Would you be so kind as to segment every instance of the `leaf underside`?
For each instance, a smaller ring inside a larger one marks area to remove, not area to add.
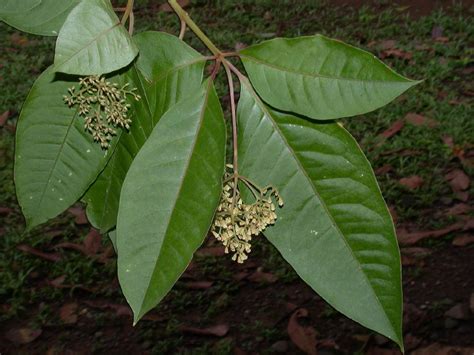
[[[74,86],[74,82],[55,80],[54,68],[50,67],[35,82],[24,104],[18,123],[16,134],[15,181],[18,199],[26,219],[29,229],[54,217],[78,200],[105,165],[109,156],[107,151],[102,150],[99,144],[93,142],[91,135],[84,130],[83,120],[78,114],[76,108],[70,108],[63,102],[63,95],[67,93],[69,87]]]
[[[243,80],[238,108],[239,130],[239,172],[262,186],[272,184],[277,187],[285,203],[284,207],[277,211],[278,218],[274,226],[267,228],[265,235],[302,278],[329,303],[342,313],[365,326],[381,333],[402,346],[401,323],[402,296],[399,252],[392,221],[382,197],[370,165],[353,138],[338,123],[316,123],[272,110],[260,100],[248,81]]]
[[[176,37],[165,33],[157,32],[145,32],[133,37],[140,50],[140,55],[134,66],[124,75],[130,86],[138,89],[141,100],[131,102],[132,122],[130,132],[123,132],[112,156],[106,167],[89,190],[84,198],[87,205],[87,215],[91,223],[103,232],[112,229],[116,224],[121,189],[124,178],[134,158],[151,133],[155,125],[166,111],[177,102],[193,94],[199,90],[201,85],[205,60],[201,55]]]
[[[48,36],[57,36],[65,20],[69,13],[81,0],[1,0],[0,5],[0,19],[10,25],[22,31],[34,34]]]
[[[121,24],[108,0],[90,0],[83,1],[70,12],[63,26],[57,39],[54,63],[57,71],[77,75],[100,75],[118,70],[128,65],[136,57],[138,50],[125,28]]]
[[[387,104],[408,89],[418,83],[403,77],[396,73],[371,54],[341,42],[320,35],[290,39],[278,38],[249,47],[241,51],[241,59],[252,83],[258,93],[265,102],[279,110],[293,112],[315,119],[324,120],[353,116],[369,112]]]
[[[190,97],[177,103],[160,120],[133,162],[126,176],[121,193],[117,227],[118,273],[122,290],[134,313],[135,323],[149,310],[158,304],[182,274],[191,260],[194,252],[201,244],[207,233],[219,200],[225,157],[225,128],[222,109],[212,84],[207,81],[200,90]]]

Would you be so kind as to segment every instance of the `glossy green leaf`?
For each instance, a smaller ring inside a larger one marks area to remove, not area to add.
[[[124,67],[131,63],[138,53],[138,49],[114,12],[109,0],[84,0],[70,12],[59,34],[57,41],[54,62],[57,71],[77,75],[98,75],[115,71]]]
[[[138,102],[132,102],[133,121],[130,131],[122,134],[116,149],[107,166],[87,193],[84,199],[87,203],[87,214],[89,219],[94,226],[104,232],[115,226],[117,217],[120,193],[123,181],[133,159],[151,133],[154,126],[165,112],[177,102],[197,92],[201,87],[205,58],[176,37],[165,33],[157,32],[145,32],[133,37],[141,51],[135,66],[125,75],[131,87],[136,87],[143,99]],[[145,74],[146,80],[141,73]]]
[[[69,13],[81,0],[0,0],[0,19],[10,25],[22,31],[45,36],[57,36],[65,20]]]
[[[278,219],[275,224],[267,229],[264,233],[301,277],[330,304],[342,313],[365,326],[381,333],[401,345],[402,341],[401,324],[402,304],[400,257],[391,216],[386,207],[370,165],[353,138],[338,123],[316,123],[272,110],[261,101],[248,82],[243,81],[238,110],[240,139],[239,144],[239,172],[261,186],[272,184],[277,187],[285,203],[283,208],[277,210]]]
[[[280,110],[294,112],[315,119],[324,120],[352,116],[369,112],[387,104],[408,89],[418,83],[403,77],[396,73],[371,54],[339,41],[316,35],[316,36],[288,39],[278,38],[249,47],[241,51],[241,57],[252,84],[265,102]]]
[[[201,89],[189,98],[179,102],[170,109],[161,119],[131,165],[124,182],[121,195],[117,227],[118,273],[122,290],[134,313],[135,323],[162,299],[184,271],[190,262],[194,252],[201,244],[207,233],[220,197],[222,176],[224,171],[225,151],[225,125],[223,119],[223,113],[212,83],[206,82]]]
[[[67,90],[76,83],[55,78],[54,68],[50,67],[37,80],[33,86],[24,104],[18,123],[16,134],[15,179],[18,199],[30,228],[56,216],[79,199],[106,164],[108,152],[101,149],[99,144],[93,142],[91,135],[85,131],[83,126],[84,122],[79,116],[76,109],[68,107],[63,100],[63,95],[67,94]]]

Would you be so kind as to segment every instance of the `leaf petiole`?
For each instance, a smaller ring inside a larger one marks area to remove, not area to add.
[[[219,57],[221,56],[221,52],[196,24],[190,17],[186,11],[180,6],[176,0],[168,0],[169,5],[171,6],[179,18],[181,22],[184,22],[196,35],[206,46],[213,54]]]

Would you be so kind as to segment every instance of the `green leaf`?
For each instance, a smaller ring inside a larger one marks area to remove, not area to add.
[[[138,49],[114,12],[109,0],[89,0],[83,1],[70,12],[61,30],[57,39],[54,63],[57,71],[77,75],[98,75],[115,71],[124,67],[131,63],[138,53]]]
[[[76,83],[55,77],[54,68],[50,67],[35,82],[24,104],[18,123],[16,136],[15,179],[17,195],[29,228],[33,227],[54,217],[78,200],[105,165],[108,158],[108,152],[101,149],[99,144],[93,142],[91,135],[84,130],[84,122],[75,108],[70,108],[63,102],[63,95],[67,94],[67,90]]]
[[[380,61],[374,55],[339,41],[316,35],[316,36],[287,39],[278,38],[249,47],[241,51],[241,58],[252,84],[265,102],[280,110],[294,112],[315,119],[326,120],[363,114],[385,105],[411,87],[419,83],[400,76]]]
[[[264,231],[265,235],[302,278],[330,304],[342,313],[365,326],[382,334],[402,345],[401,321],[402,303],[400,257],[393,224],[381,194],[370,165],[353,138],[338,123],[318,123],[274,111],[261,102],[248,81],[243,80],[238,112],[240,138],[239,145],[239,172],[261,186],[272,184],[278,189],[285,203],[277,212],[278,218],[275,224]]]
[[[120,203],[117,226],[118,274],[122,290],[134,313],[135,323],[161,300],[172,287],[189,264],[195,251],[201,244],[207,233],[220,197],[222,176],[224,171],[225,151],[225,127],[222,110],[213,86],[211,82],[206,82],[201,89],[189,98],[179,102],[168,111],[161,119],[131,165],[123,185]]]
[[[45,36],[57,36],[65,20],[69,13],[81,0],[1,0],[0,5],[0,19],[10,25],[22,31]]]
[[[132,102],[133,121],[129,132],[122,134],[116,149],[107,166],[87,193],[84,199],[87,203],[87,214],[90,221],[94,226],[104,232],[115,226],[117,217],[120,194],[123,181],[133,159],[151,133],[155,125],[164,113],[177,102],[197,92],[201,87],[205,58],[176,37],[165,33],[155,32],[145,32],[133,37],[141,51],[135,66],[125,76],[131,87],[136,87],[143,99],[138,102]],[[145,74],[146,80],[141,73]]]

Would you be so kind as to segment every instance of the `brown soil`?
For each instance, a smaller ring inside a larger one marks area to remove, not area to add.
[[[334,311],[307,286],[301,281],[288,283],[258,284],[243,280],[238,282],[230,304],[213,318],[211,324],[225,323],[231,326],[227,338],[232,339],[234,348],[251,341],[255,354],[270,349],[275,340],[258,339],[259,329],[249,329],[253,324],[263,329],[275,330],[288,347],[287,353],[295,354],[302,353],[289,341],[286,330],[289,318],[296,307],[309,310],[309,317],[305,325],[314,327],[318,333],[317,338],[322,349],[328,354],[349,354],[358,351],[379,352],[393,348],[392,344],[382,337],[370,335],[367,330]],[[74,298],[63,301],[79,303],[77,323],[69,325],[60,324],[44,327],[41,336],[31,344],[16,346],[6,340],[2,346],[2,354],[62,353],[65,349],[72,354],[86,354],[95,352],[149,354],[154,342],[144,338],[144,329],[149,329],[152,339],[179,339],[172,353],[201,346],[205,343],[213,344],[219,341],[219,337],[188,334],[177,329],[170,333],[166,331],[172,316],[187,326],[201,323],[204,310],[190,304],[184,309],[170,313],[165,305],[161,314],[153,314],[153,320],[144,320],[134,329],[131,324],[131,318],[127,315],[120,316],[111,308],[100,309],[100,302],[87,293],[76,293]],[[436,342],[474,348],[474,319],[471,314],[465,320],[456,320],[445,316],[445,311],[458,304],[469,305],[469,299],[474,291],[474,247],[442,247],[412,266],[404,268],[405,311],[404,320],[405,341],[408,351],[415,342],[419,348]],[[16,320],[2,325],[0,333],[5,333],[9,328],[22,326]],[[235,275],[243,271],[233,264],[228,264]],[[205,290],[192,290],[196,297]],[[249,266],[255,266],[255,260],[251,260]],[[23,324],[29,324],[27,318]]]

